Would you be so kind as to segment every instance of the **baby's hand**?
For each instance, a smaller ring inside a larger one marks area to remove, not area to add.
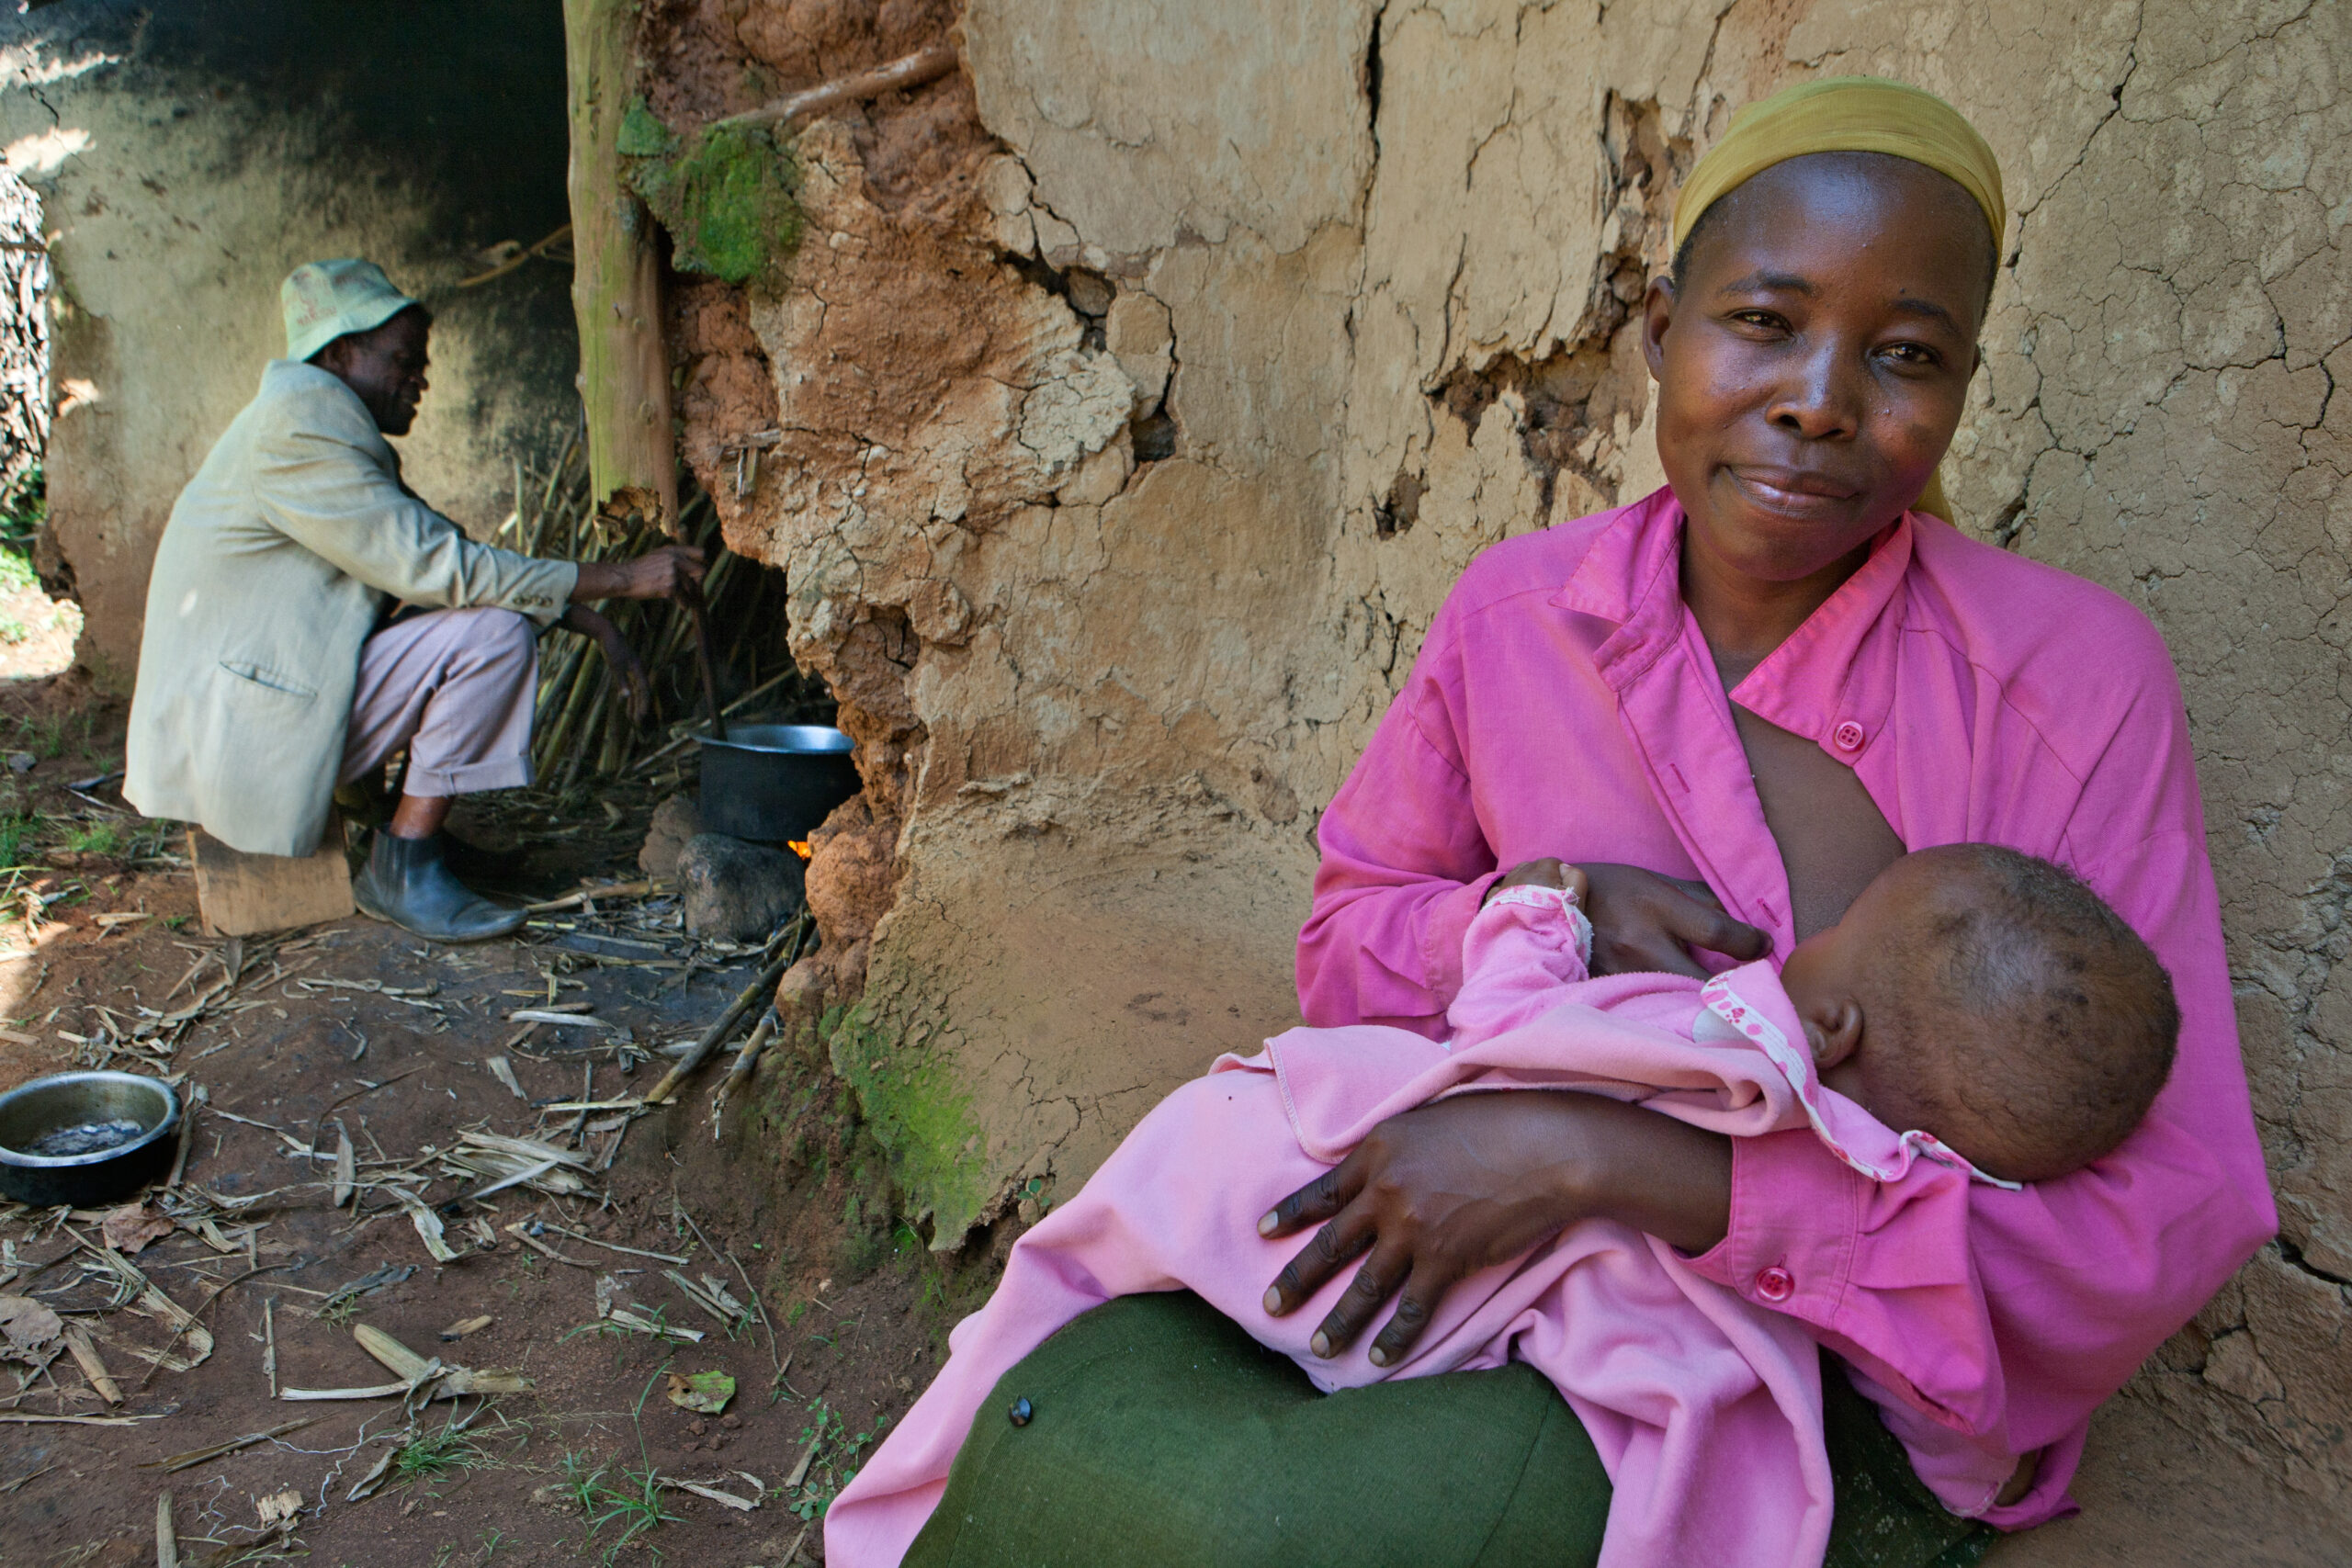
[[[1566,863],[1555,858],[1548,857],[1521,863],[1489,888],[1487,897],[1490,898],[1495,891],[1510,886],[1536,886],[1560,888],[1567,893],[1571,902],[1583,905],[1589,891],[1589,878],[1581,867]]]

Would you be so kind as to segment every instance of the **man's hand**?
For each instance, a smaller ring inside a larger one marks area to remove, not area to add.
[[[1596,933],[1590,971],[1596,976],[1639,971],[1664,971],[1703,979],[1707,973],[1692,956],[1692,949],[1717,952],[1745,963],[1763,957],[1770,950],[1770,940],[1762,931],[1732,919],[1705,884],[1668,877],[1634,866],[1603,863],[1581,867],[1589,882],[1581,905]]]
[[[638,599],[677,598],[698,592],[706,569],[706,556],[699,547],[667,544],[626,562],[582,562],[573,595],[574,602],[617,598]]]
[[[570,605],[559,623],[567,628],[594,639],[624,692],[631,722],[642,725],[650,713],[651,694],[648,672],[625,638],[609,619],[578,603]]]
[[[1382,1123],[1334,1169],[1285,1199],[1259,1222],[1260,1234],[1274,1238],[1320,1223],[1317,1233],[1272,1283],[1264,1302],[1272,1316],[1293,1312],[1351,1259],[1365,1259],[1311,1342],[1317,1356],[1336,1356],[1359,1336],[1392,1295],[1398,1305],[1368,1353],[1375,1366],[1400,1362],[1434,1316],[1445,1292],[1471,1272],[1516,1258],[1580,1218],[1610,1217],[1695,1254],[1719,1243],[1729,1223],[1731,1141],[1640,1108],[1575,1091],[1516,1091],[1464,1095],[1410,1111]]]

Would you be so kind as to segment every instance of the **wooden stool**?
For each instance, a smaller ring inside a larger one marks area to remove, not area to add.
[[[356,912],[341,814],[331,810],[324,837],[317,852],[302,857],[247,853],[227,846],[198,828],[189,829],[188,840],[202,921],[207,933],[220,936],[253,935],[344,919]]]

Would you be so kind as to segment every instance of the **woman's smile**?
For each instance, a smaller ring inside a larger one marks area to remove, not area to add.
[[[1802,521],[1842,520],[1863,487],[1843,482],[1821,471],[1758,464],[1728,464],[1722,470],[1751,507]]]

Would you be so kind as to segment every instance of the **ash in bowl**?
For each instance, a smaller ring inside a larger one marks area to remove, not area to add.
[[[85,1156],[124,1145],[141,1136],[147,1129],[139,1122],[127,1117],[76,1124],[54,1129],[33,1140],[23,1152],[40,1157],[58,1158]]]

